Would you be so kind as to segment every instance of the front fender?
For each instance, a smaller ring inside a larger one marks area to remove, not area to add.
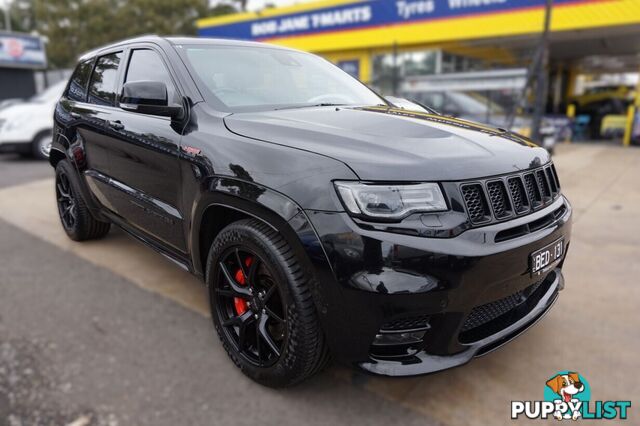
[[[340,297],[341,290],[337,284],[329,259],[314,228],[305,211],[291,199],[280,193],[256,184],[226,177],[218,177],[210,179],[209,186],[213,190],[201,194],[192,213],[192,228],[190,242],[194,272],[204,277],[204,265],[200,241],[201,229],[205,213],[209,208],[218,206],[234,210],[264,222],[285,238],[310,278],[309,286],[321,324],[326,333],[328,329],[329,304]]]
[[[191,231],[189,235],[189,243],[193,259],[194,270],[200,275],[204,275],[204,266],[201,259],[203,254],[200,245],[200,238],[205,213],[210,207],[218,206],[232,209],[244,214],[261,220],[279,232],[283,233],[289,239],[300,240],[287,224],[292,219],[302,212],[301,206],[283,194],[255,183],[231,177],[221,176],[215,176],[207,179],[205,186],[207,190],[200,193],[194,201],[191,217]]]

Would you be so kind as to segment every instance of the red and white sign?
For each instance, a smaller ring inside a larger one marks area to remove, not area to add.
[[[7,52],[10,56],[14,58],[18,58],[22,56],[24,52],[24,48],[23,43],[19,40],[14,38],[10,38],[6,40],[6,48]]]

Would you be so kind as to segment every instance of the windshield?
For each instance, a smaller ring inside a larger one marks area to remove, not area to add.
[[[38,102],[57,101],[61,96],[63,92],[67,82],[61,81],[51,86],[42,92],[28,99],[32,102]]]
[[[234,46],[199,46],[184,46],[186,59],[196,76],[201,89],[208,98],[232,111],[252,111],[294,108],[319,105],[373,105],[385,103],[382,99],[360,82],[327,61],[311,54],[266,47]]]

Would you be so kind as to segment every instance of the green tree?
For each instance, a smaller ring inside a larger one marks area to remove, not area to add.
[[[35,0],[36,30],[48,39],[47,47],[50,64],[54,67],[68,67],[73,65],[79,54],[97,47],[114,41],[145,34],[172,35],[192,35],[196,33],[195,21],[199,18],[208,15],[208,0]]]
[[[236,9],[233,5],[229,4],[217,4],[209,9],[207,16],[208,17],[220,16],[225,15],[237,13]]]
[[[12,31],[19,32],[30,32],[35,29],[35,23],[34,8],[33,6],[34,0],[14,0],[9,3],[9,12],[11,27]],[[0,11],[0,24],[2,30],[6,30],[5,25],[5,18],[4,14],[8,12],[3,7]]]
[[[246,12],[247,10],[248,0],[235,0],[238,4],[239,2],[239,7],[241,11]]]

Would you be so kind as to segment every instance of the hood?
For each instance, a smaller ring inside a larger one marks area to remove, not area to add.
[[[546,163],[549,159],[547,152],[521,137],[483,125],[462,120],[386,107],[319,107],[252,113],[232,114],[224,119],[229,130],[242,136],[293,147],[327,156],[345,163],[363,180],[394,181],[459,180],[470,179],[523,170]]]

